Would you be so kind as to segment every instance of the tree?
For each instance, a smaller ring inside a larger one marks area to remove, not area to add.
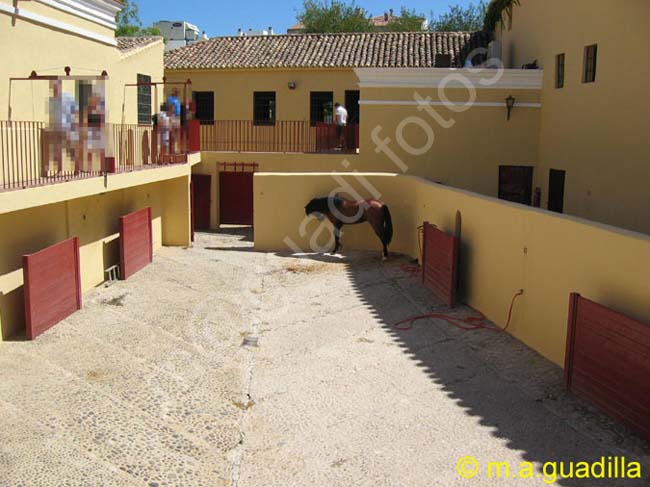
[[[430,26],[430,30],[435,31],[478,31],[483,29],[486,14],[488,6],[486,0],[479,0],[478,4],[471,3],[466,7],[459,5],[450,6],[449,11],[432,20]]]
[[[493,32],[500,22],[502,27],[507,17],[512,17],[512,9],[516,6],[520,5],[520,0],[491,0],[489,5],[486,10],[485,18],[483,27],[486,32]]]
[[[415,10],[409,10],[402,6],[400,14],[398,17],[393,17],[392,21],[387,24],[385,30],[396,32],[413,32],[422,31],[425,20],[425,16],[421,14],[416,13]]]
[[[124,7],[116,16],[117,27],[115,33],[116,36],[124,36],[128,37],[152,35],[161,35],[161,32],[156,27],[149,27],[143,28],[139,15],[139,9],[134,0],[123,0]]]
[[[324,0],[304,0],[303,6],[297,17],[299,21],[303,23],[306,33],[325,33],[348,32],[366,32],[375,30],[370,22],[370,14],[362,8],[357,6],[354,2],[347,3],[343,0],[331,0],[329,3]]]

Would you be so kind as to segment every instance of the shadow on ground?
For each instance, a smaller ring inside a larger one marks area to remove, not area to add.
[[[542,472],[541,465],[547,462],[557,462],[555,486],[649,486],[647,474],[650,469],[650,445],[585,402],[564,391],[562,370],[508,334],[492,333],[484,330],[464,331],[438,320],[418,321],[410,331],[398,331],[392,324],[407,317],[396,314],[404,311],[404,300],[410,301],[412,316],[434,311],[465,317],[475,313],[465,306],[451,311],[440,303],[422,287],[419,276],[403,271],[403,264],[412,263],[406,257],[394,255],[386,263],[382,263],[377,252],[351,252],[346,255],[276,253],[279,257],[296,258],[345,265],[347,274],[359,299],[371,309],[375,317],[409,357],[469,416],[477,419],[480,425],[491,430],[494,437],[503,440],[509,449],[519,452],[523,461],[535,463],[535,475],[541,486],[554,478],[552,465]],[[643,479],[596,479],[560,478],[560,462],[565,465],[564,472],[569,472],[569,462],[598,462],[604,457],[625,457],[627,461],[641,461]],[[467,451],[465,455],[471,455],[482,461],[502,461],[498,458],[485,458],[486,453]],[[377,282],[377,266],[382,266],[381,282]],[[511,474],[517,473],[519,465],[510,465]]]

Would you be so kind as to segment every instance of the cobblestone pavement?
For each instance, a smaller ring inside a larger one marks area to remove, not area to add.
[[[349,252],[345,257],[313,256],[305,258],[253,252],[249,234],[233,231],[217,234],[199,234],[193,249],[165,248],[157,252],[154,263],[128,280],[84,295],[84,308],[33,342],[7,342],[0,345],[0,486],[220,486],[257,487],[324,486],[422,487],[480,485],[544,485],[540,463],[547,461],[592,461],[613,455],[642,463],[642,481],[556,479],[555,485],[650,485],[650,451],[648,445],[579,400],[563,393],[561,370],[510,337],[483,331],[465,332],[438,321],[419,322],[411,331],[396,331],[389,325],[401,318],[441,308],[415,278],[402,271],[400,256],[382,264],[377,253]],[[509,462],[513,474],[522,462],[535,462],[535,479],[487,479],[487,461]],[[459,458],[473,455],[481,466],[474,480],[461,479],[455,469]]]

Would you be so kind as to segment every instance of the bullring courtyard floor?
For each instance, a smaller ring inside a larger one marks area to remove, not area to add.
[[[597,461],[603,456],[619,456],[642,463],[643,480],[556,479],[555,485],[650,485],[650,451],[649,446],[581,401],[563,393],[561,370],[506,334],[459,330],[442,321],[423,321],[407,332],[390,327],[396,320],[442,308],[420,284],[419,278],[403,271],[404,258],[394,257],[382,264],[377,253],[349,252],[343,257],[313,256],[306,258],[254,252],[249,233],[236,230],[218,234],[199,234],[193,249],[165,248],[157,252],[154,263],[127,281],[84,295],[84,308],[33,342],[5,342],[0,347],[0,486],[220,486],[261,487],[316,486],[431,487],[503,485],[548,485],[552,477],[541,478],[541,462]],[[513,474],[523,462],[535,462],[535,478],[488,479],[487,461],[509,462]],[[456,462],[467,455],[479,461],[478,475],[470,481],[458,477]],[[460,309],[454,313],[469,315],[472,310]]]

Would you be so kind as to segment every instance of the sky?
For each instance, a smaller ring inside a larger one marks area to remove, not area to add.
[[[236,35],[238,27],[246,31],[250,29],[256,30],[267,29],[271,26],[276,33],[286,33],[287,28],[295,23],[297,13],[302,5],[302,0],[288,0],[280,2],[267,0],[233,0],[227,1],[215,0],[134,0],[139,4],[140,16],[144,25],[148,26],[159,20],[168,20],[173,21],[182,20],[194,24],[210,36]],[[447,11],[449,5],[457,4],[465,6],[472,0],[408,0],[408,3],[393,2],[386,0],[357,0],[356,4],[364,8],[374,15],[380,15],[392,8],[398,13],[403,6],[425,15],[429,19],[431,11],[436,16]]]

